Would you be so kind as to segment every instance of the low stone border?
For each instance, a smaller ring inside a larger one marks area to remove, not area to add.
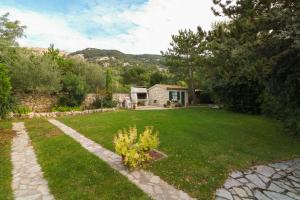
[[[106,108],[102,109],[95,109],[91,110],[77,111],[59,112],[50,112],[40,113],[32,112],[27,114],[23,114],[19,115],[20,114],[14,114],[13,117],[18,118],[53,118],[63,116],[69,116],[82,115],[95,113],[104,112],[109,112],[116,111],[116,108]]]

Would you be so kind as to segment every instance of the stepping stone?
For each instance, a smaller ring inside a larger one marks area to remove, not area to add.
[[[255,190],[254,192],[254,196],[255,196],[257,200],[269,200],[271,199],[264,194],[258,190]]]
[[[283,180],[279,181],[273,181],[273,183],[285,190],[293,192],[297,192],[296,191],[293,187],[288,186],[286,181],[281,181]]]
[[[243,187],[244,191],[245,190],[249,197],[250,195],[252,197],[253,196],[253,192],[247,187]]]
[[[260,188],[264,189],[266,188],[266,184],[257,176],[259,175],[253,174],[249,174],[251,175],[246,175],[246,178],[252,182],[252,183]]]
[[[227,189],[231,189],[229,188],[236,187],[242,185],[240,182],[232,178],[229,179],[225,182],[224,187]]]
[[[289,197],[289,196],[274,192],[268,191],[264,191],[265,194],[269,197],[271,198],[269,199],[276,200],[294,200],[294,199]]]
[[[287,178],[296,182],[300,183],[300,179],[297,178],[293,176],[287,176]]]
[[[288,168],[290,166],[284,163],[274,163],[276,164],[271,164],[268,166],[275,168],[276,169],[280,169],[284,170]]]
[[[278,173],[280,172],[276,173],[272,176],[272,179],[278,179],[283,177],[284,176],[283,173]]]
[[[287,194],[288,196],[293,198],[296,199],[300,199],[298,194],[297,196],[296,194],[291,192],[287,192]]]
[[[255,171],[260,174],[264,176],[268,177],[272,176],[275,172],[276,171],[272,168],[267,166],[261,165],[262,166],[257,166]]]
[[[237,171],[233,172],[232,172],[230,176],[233,178],[238,178],[243,176],[244,175],[240,172]]]
[[[284,191],[285,189],[282,188],[273,183],[272,182],[268,188],[268,190],[269,190],[280,193]]]
[[[258,176],[264,183],[268,183],[270,180],[271,179],[259,174]]]
[[[250,196],[244,191],[246,190],[241,189],[243,188],[234,187],[233,189],[238,196],[244,198]]]
[[[229,200],[233,200],[233,198],[231,194],[228,190],[222,189],[218,189],[216,193],[217,198],[218,197],[221,197]]]
[[[248,183],[249,181],[247,179],[243,178],[238,178],[237,180],[242,183],[245,184],[243,183]]]

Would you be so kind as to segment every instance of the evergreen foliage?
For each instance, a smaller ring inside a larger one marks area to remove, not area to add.
[[[62,91],[64,95],[60,97],[59,102],[60,105],[65,106],[73,107],[80,106],[85,97],[86,94],[88,90],[88,86],[86,83],[86,82],[83,77],[77,75],[71,72],[68,72],[63,78],[62,82],[63,88],[62,86]]]
[[[10,79],[8,75],[8,71],[7,67],[3,64],[0,63],[0,118],[5,118],[9,112],[11,112],[13,108],[12,107],[11,96],[10,98],[11,86]]]
[[[198,26],[198,30],[195,34],[192,30],[180,30],[178,35],[172,35],[172,42],[170,43],[171,47],[165,52],[163,54],[165,58],[165,64],[169,66],[170,71],[176,75],[179,80],[184,80],[188,84],[189,92],[189,102],[193,104],[196,102],[195,95],[195,74],[200,67],[204,57],[206,43],[205,38],[206,33]]]

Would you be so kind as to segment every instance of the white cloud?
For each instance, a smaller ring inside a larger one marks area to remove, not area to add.
[[[26,32],[27,38],[20,39],[21,46],[29,46],[48,47],[50,43],[54,43],[57,48],[69,51],[73,51],[89,47],[105,49],[116,49],[128,53],[134,53],[138,54],[145,53],[158,53],[162,50],[166,50],[169,46],[171,39],[171,35],[177,33],[179,29],[189,28],[195,30],[199,25],[207,31],[210,27],[212,22],[216,20],[210,9],[212,5],[211,0],[148,0],[150,1],[138,8],[127,10],[119,14],[114,18],[113,13],[108,13],[101,16],[97,15],[99,8],[88,11],[84,11],[84,16],[69,15],[51,16],[51,15],[13,8],[0,8],[0,14],[10,11],[12,19],[17,19],[27,26]],[[118,24],[117,21],[132,23],[136,25],[134,28],[128,30],[128,33],[124,33],[111,37],[100,36],[90,37],[80,32],[78,28],[72,28],[69,20],[75,17],[80,18],[78,26],[83,26],[84,18],[96,19],[92,27],[103,26],[113,24]]]

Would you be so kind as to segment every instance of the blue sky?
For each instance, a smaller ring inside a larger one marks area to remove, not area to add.
[[[50,43],[54,43],[56,47],[69,51],[73,51],[88,47],[92,47],[106,49],[117,49],[129,53],[158,53],[162,50],[166,50],[171,39],[171,35],[177,33],[179,29],[191,28],[195,30],[197,26],[201,26],[205,29],[209,29],[212,22],[216,20],[210,9],[212,5],[212,0],[63,0],[1,0],[0,5],[0,15],[9,12],[11,19],[18,19],[23,24],[27,26],[25,33],[27,36],[19,40],[20,46],[48,47]]]
[[[40,12],[63,13],[67,12],[78,11],[99,5],[101,5],[109,8],[110,7],[113,9],[121,10],[128,9],[139,6],[147,2],[146,0],[90,0],[36,0],[2,0],[2,5],[11,6],[17,7]]]

